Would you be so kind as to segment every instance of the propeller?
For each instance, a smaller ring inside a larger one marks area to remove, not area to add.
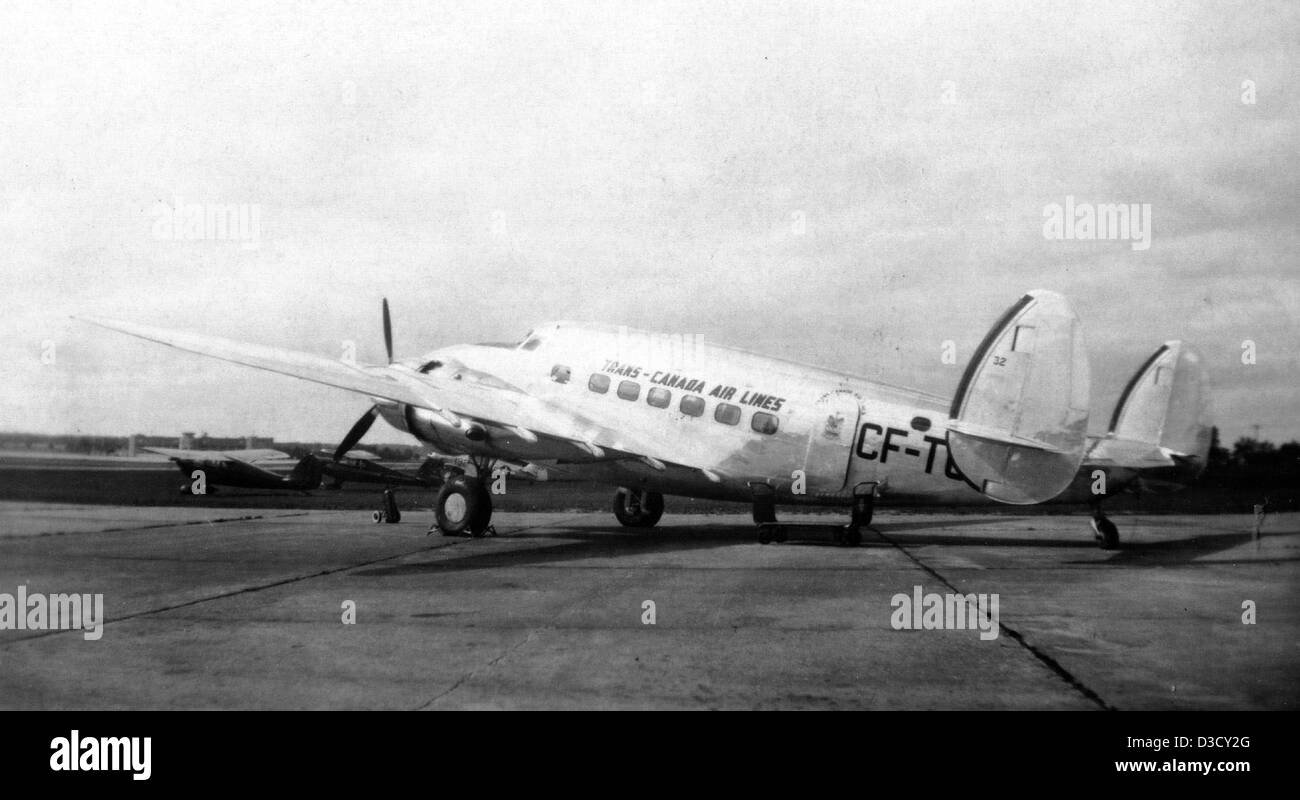
[[[372,406],[351,428],[333,454],[333,460],[337,462],[368,432],[379,412],[378,406]]]
[[[389,308],[387,299],[383,297],[382,304],[383,332],[388,362],[390,365],[393,360],[392,334]]]
[[[356,421],[333,454],[333,461],[338,462],[370,429],[379,413],[378,405],[371,407],[363,416]],[[393,354],[391,320],[387,298],[382,299],[382,311],[383,333],[388,362],[391,366],[393,360]]]

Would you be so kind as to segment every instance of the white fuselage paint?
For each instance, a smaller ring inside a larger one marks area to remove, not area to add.
[[[536,328],[534,346],[462,345],[443,348],[406,363],[413,369],[434,360],[465,381],[506,382],[556,408],[626,434],[632,452],[636,442],[652,441],[677,456],[662,470],[640,459],[601,460],[569,443],[544,439],[535,443],[494,426],[486,440],[475,441],[426,412],[381,401],[380,410],[392,425],[449,454],[483,455],[510,460],[548,462],[590,478],[679,495],[744,500],[751,497],[750,482],[767,482],[782,501],[841,506],[849,500],[854,485],[877,481],[883,494],[897,499],[982,502],[983,498],[955,471],[945,445],[949,400],[859,377],[678,336],[574,323],[549,323]],[[737,425],[715,421],[716,408],[724,401],[741,409]],[[756,411],[776,417],[777,433],[757,432],[751,422]],[[680,402],[687,393],[704,399],[702,416],[683,413]],[[647,402],[652,387],[671,393],[667,407],[654,407]],[[635,401],[618,396],[621,381],[634,381],[640,388]],[[807,494],[791,495],[796,469],[805,471]],[[592,375],[606,375],[610,387],[602,394],[588,388]]]

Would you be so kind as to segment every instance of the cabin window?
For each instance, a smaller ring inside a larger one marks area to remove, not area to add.
[[[564,384],[570,382],[571,372],[569,367],[561,365],[555,365],[551,371],[551,379],[558,383]]]
[[[693,395],[684,395],[680,402],[679,408],[682,413],[688,416],[695,417],[699,417],[703,415],[705,408],[705,401],[701,397]]]
[[[650,406],[658,408],[666,408],[670,405],[671,399],[671,392],[661,387],[652,387],[647,394],[647,402]]]
[[[771,414],[763,412],[755,412],[752,417],[751,422],[751,426],[754,431],[764,434],[775,434],[779,426],[777,417]]]
[[[625,400],[634,401],[639,398],[641,385],[638,382],[630,380],[625,380],[620,382],[617,391],[618,397]]]
[[[714,416],[716,421],[728,425],[737,425],[741,416],[741,410],[738,406],[727,403],[719,403],[716,408]]]
[[[540,337],[534,336],[526,341],[522,346],[522,350],[531,351],[536,350],[541,345],[542,341]]]
[[[608,375],[601,373],[596,373],[591,375],[588,386],[591,391],[602,394],[607,393],[610,385],[610,379]]]

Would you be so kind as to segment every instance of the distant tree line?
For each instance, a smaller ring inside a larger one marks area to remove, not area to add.
[[[1293,440],[1279,446],[1269,441],[1246,437],[1239,438],[1230,450],[1221,446],[1217,427],[1212,430],[1211,447],[1202,483],[1238,486],[1276,487],[1294,490],[1300,485],[1300,442]]]

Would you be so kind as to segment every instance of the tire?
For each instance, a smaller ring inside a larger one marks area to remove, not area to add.
[[[1118,549],[1119,543],[1119,537],[1117,528],[1112,521],[1105,517],[1094,517],[1092,521],[1092,526],[1099,543],[1102,550],[1113,550]]]
[[[490,525],[493,509],[491,494],[484,484],[475,481],[474,484],[477,488],[479,493],[479,503],[472,526],[471,534],[476,537],[481,537],[486,535]]]
[[[613,510],[618,520],[623,526],[645,528],[654,527],[661,519],[664,509],[663,494],[641,490],[620,489],[614,497]]]
[[[382,523],[385,519],[385,515],[383,511],[377,510],[372,512],[372,523],[377,524]]]
[[[435,511],[437,526],[444,536],[458,535],[481,536],[486,531],[492,512],[489,495],[484,487],[476,481],[460,474],[445,482],[435,501]]]
[[[758,542],[763,545],[768,545],[771,541],[771,533],[766,525],[760,525],[758,532]]]
[[[859,547],[862,541],[862,536],[860,530],[856,527],[851,527],[844,533],[844,544],[849,547]]]
[[[777,522],[774,503],[766,501],[755,503],[752,510],[752,516],[755,524],[773,523]]]

